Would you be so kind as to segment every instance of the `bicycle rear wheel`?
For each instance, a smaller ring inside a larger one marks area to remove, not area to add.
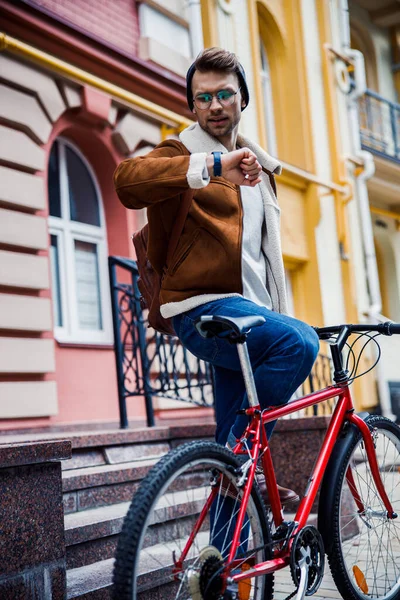
[[[210,600],[228,599],[235,596],[251,600],[272,600],[273,576],[257,577],[222,591],[221,586],[221,576],[232,541],[232,536],[243,494],[237,483],[237,477],[234,472],[238,465],[237,459],[231,452],[213,442],[192,442],[183,445],[162,458],[146,477],[134,497],[123,526],[117,549],[114,571],[114,598],[120,600],[153,600],[157,592],[157,598],[184,600],[192,598]],[[246,569],[272,556],[265,509],[258,489],[255,485],[250,496],[234,566],[235,572]],[[214,499],[200,523],[199,517],[214,487]],[[188,552],[179,565],[184,547]]]
[[[334,474],[330,481],[324,481],[320,502],[319,523],[334,580],[344,600],[364,600],[373,598],[384,600],[400,600],[400,430],[391,420],[376,416],[368,418],[368,424],[372,429],[372,435],[375,445],[380,474],[387,494],[395,512],[399,515],[398,519],[388,519],[385,507],[376,488],[361,435],[358,430],[352,432],[343,444],[340,456],[334,456],[338,464],[331,470]],[[363,512],[359,511],[353,493],[356,488],[364,508]]]

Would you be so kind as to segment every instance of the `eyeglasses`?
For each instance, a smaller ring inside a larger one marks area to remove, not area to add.
[[[233,92],[229,90],[221,90],[214,94],[208,93],[198,94],[194,99],[194,103],[197,108],[201,110],[207,109],[211,106],[214,96],[222,106],[228,106],[233,104],[235,97],[241,88],[239,87],[237,91]]]

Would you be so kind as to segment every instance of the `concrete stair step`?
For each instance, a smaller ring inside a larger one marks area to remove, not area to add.
[[[121,502],[130,501],[137,490],[142,480],[151,468],[158,460],[158,458],[144,461],[137,461],[116,465],[102,465],[95,467],[66,471],[63,475],[63,488],[64,510],[66,514]],[[194,469],[193,474],[187,476],[187,486],[199,485],[199,475]]]
[[[65,515],[65,538],[68,569],[75,568],[107,559],[112,558],[115,554],[118,537],[122,527],[123,521],[128,510],[130,502],[116,504]]]
[[[108,465],[102,465],[69,470],[63,472],[63,498],[65,515],[69,513],[127,501],[131,500],[141,481],[160,457],[154,459],[134,461],[122,464]]]
[[[78,598],[81,600],[111,600],[112,571],[113,571],[114,558],[109,559],[100,561],[95,563],[74,569],[67,570],[67,600]]]
[[[128,462],[121,464],[107,464],[64,471],[62,484],[64,492],[98,486],[105,485],[110,485],[127,481],[135,481],[143,478],[155,463],[157,459],[151,459],[147,460],[137,460]]]
[[[76,568],[81,566],[114,557],[118,539],[123,523],[124,518],[129,508],[130,502],[120,503],[65,515],[65,535],[67,555],[67,568]],[[176,519],[179,518],[179,531],[181,535],[190,533],[204,503],[204,491],[200,488],[194,491],[189,502],[185,491],[175,493],[174,497],[167,495],[163,498],[163,502],[154,514],[153,521],[147,535],[148,543],[153,545],[167,542],[176,535],[177,529]]]
[[[72,449],[95,448],[117,446],[125,444],[147,443],[151,442],[170,441],[172,446],[180,442],[198,438],[199,439],[212,438],[215,431],[215,425],[211,414],[200,424],[194,420],[186,420],[183,424],[176,422],[172,425],[163,425],[150,428],[144,427],[123,430],[115,428],[86,431],[78,431],[65,428],[59,431],[27,432],[11,432],[7,434],[7,443],[69,439],[72,444]]]
[[[137,460],[145,460],[160,457],[170,450],[170,446],[168,442],[164,441],[153,443],[145,443],[125,444],[114,446],[107,446],[100,448],[91,448],[73,449],[72,458],[63,462],[62,467],[63,471],[109,464],[121,464],[131,462]]]

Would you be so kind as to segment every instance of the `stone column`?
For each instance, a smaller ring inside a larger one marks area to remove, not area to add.
[[[61,460],[71,457],[71,443],[67,441],[0,444],[0,599],[5,600],[14,600],[18,598],[26,600],[64,600],[66,593],[66,570],[62,491]]]

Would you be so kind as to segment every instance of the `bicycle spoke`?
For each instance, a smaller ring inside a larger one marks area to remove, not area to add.
[[[391,598],[394,590],[400,591],[400,521],[388,519],[386,509],[375,484],[362,439],[354,449],[349,465],[353,476],[352,483],[346,478],[343,485],[340,518],[341,553],[348,577],[359,598]],[[400,506],[400,475],[399,471],[400,457],[400,438],[383,429],[379,429],[373,432],[380,475],[385,489],[395,512],[397,512],[396,506]],[[365,579],[365,584],[361,580],[361,575],[356,579],[352,569],[356,567]],[[354,497],[359,497],[364,510],[360,513]]]

